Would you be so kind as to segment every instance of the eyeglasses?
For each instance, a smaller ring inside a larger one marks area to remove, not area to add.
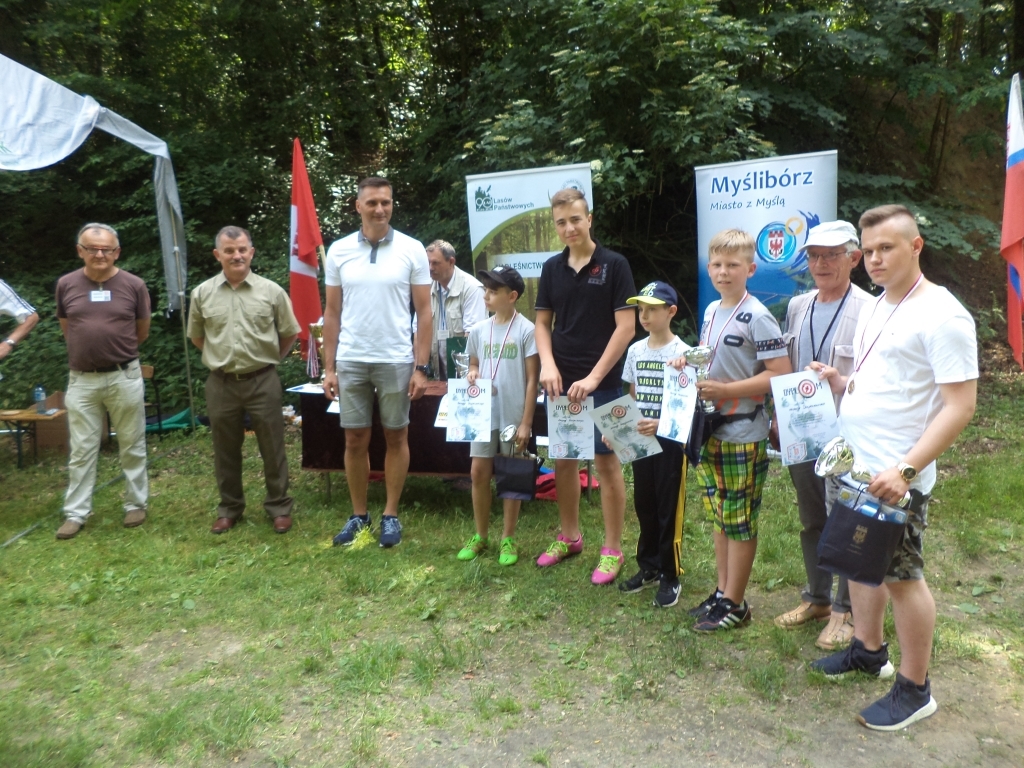
[[[806,254],[806,256],[808,263],[813,263],[819,260],[821,260],[827,263],[831,263],[842,257],[847,255],[847,251],[845,249],[841,251],[833,251],[826,254],[812,254],[809,250]]]
[[[120,246],[108,247],[93,247],[85,246],[79,243],[78,246],[90,255],[95,256],[101,253],[104,253],[113,255],[120,250]]]

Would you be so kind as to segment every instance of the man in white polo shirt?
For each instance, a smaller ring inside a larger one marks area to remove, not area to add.
[[[361,229],[332,244],[327,253],[325,274],[326,302],[324,321],[325,397],[340,400],[341,426],[346,430],[345,468],[354,513],[334,540],[334,545],[350,545],[363,527],[373,527],[367,508],[367,496],[373,400],[376,395],[387,445],[385,461],[386,504],[381,520],[380,547],[395,547],[402,538],[397,509],[409,466],[408,430],[410,401],[422,396],[430,373],[429,362],[431,337],[430,278],[427,256],[423,244],[389,226],[393,208],[392,187],[386,179],[371,176],[360,182],[355,206],[362,220]],[[417,314],[416,343],[413,349],[412,312]]]

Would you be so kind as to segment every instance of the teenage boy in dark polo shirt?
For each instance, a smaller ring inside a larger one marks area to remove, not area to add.
[[[635,308],[626,301],[637,293],[627,259],[597,243],[590,235],[592,219],[585,196],[576,189],[565,189],[551,197],[552,213],[558,235],[567,248],[543,265],[537,297],[535,339],[541,362],[540,384],[550,398],[565,394],[575,403],[592,396],[597,407],[622,396],[622,358],[635,334]],[[621,466],[615,454],[603,444],[595,428],[595,464],[601,480],[601,497],[605,534],[599,562],[591,577],[594,584],[610,584],[617,576],[624,562],[621,545],[625,506],[625,489]],[[536,562],[540,567],[551,566],[584,549],[579,523],[580,484],[576,459],[555,461],[556,484],[561,532],[549,548]]]

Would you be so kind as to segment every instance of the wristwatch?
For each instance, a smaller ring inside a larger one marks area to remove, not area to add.
[[[16,346],[16,342],[11,338],[8,338],[4,340],[4,342],[12,347],[12,348]]]
[[[431,366],[428,364],[424,365],[419,365],[415,366],[415,371],[423,373],[427,378],[430,378],[432,374]]]
[[[900,462],[897,466],[897,468],[905,482],[909,483],[913,481],[918,474],[918,471],[911,465],[905,462]]]

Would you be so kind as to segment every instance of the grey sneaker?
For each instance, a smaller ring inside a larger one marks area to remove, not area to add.
[[[358,534],[363,528],[368,528],[372,530],[372,520],[368,514],[365,516],[352,515],[343,528],[333,539],[333,546],[347,546],[351,545]]]
[[[818,671],[833,679],[841,677],[846,674],[858,671],[882,679],[886,679],[892,676],[895,670],[888,657],[887,643],[883,643],[880,649],[874,652],[868,651],[860,640],[854,637],[849,646],[845,649],[829,656],[812,662],[810,668]]]
[[[383,516],[381,519],[381,532],[379,542],[380,547],[385,548],[390,548],[398,545],[401,541],[401,524],[396,516]]]
[[[927,677],[923,688],[919,688],[916,684],[897,673],[895,682],[887,695],[866,708],[856,718],[859,723],[870,729],[882,731],[896,731],[907,727],[917,721],[931,716],[939,707],[930,692],[930,681]]]

